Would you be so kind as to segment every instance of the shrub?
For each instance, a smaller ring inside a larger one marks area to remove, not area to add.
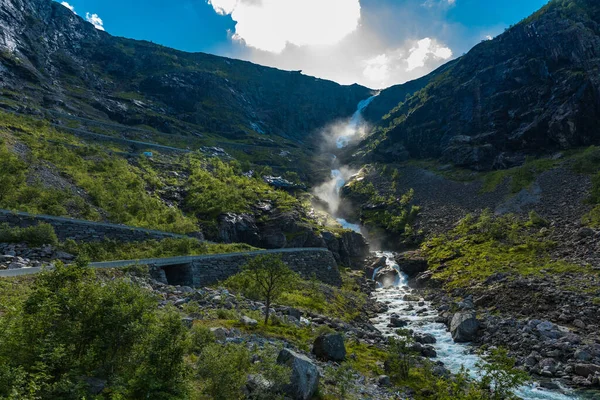
[[[0,319],[0,398],[22,393],[27,395],[15,398],[80,399],[87,396],[84,377],[94,377],[106,381],[107,391],[120,394],[121,398],[180,398],[186,398],[186,379],[183,366],[183,355],[187,345],[181,321],[178,315],[170,311],[159,312],[157,301],[151,293],[123,279],[115,279],[98,284],[94,271],[80,264],[68,267],[58,263],[54,271],[45,271],[36,277],[30,292],[23,301],[16,301]]]
[[[214,343],[206,346],[202,352],[197,367],[198,375],[202,381],[202,391],[211,398],[215,400],[234,400],[243,398],[242,389],[246,382],[247,376],[251,366],[250,359],[250,353],[247,348],[242,345],[232,344],[223,345]]]
[[[35,226],[25,228],[11,227],[7,224],[2,224],[0,227],[0,242],[7,243],[26,243],[33,246],[50,245],[58,245],[58,239],[54,229],[50,224],[45,223],[41,223]]]

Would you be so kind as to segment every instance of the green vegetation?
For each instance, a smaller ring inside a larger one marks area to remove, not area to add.
[[[545,222],[535,214],[530,214],[530,221],[522,221],[513,215],[501,216],[494,216],[487,210],[477,218],[468,215],[450,232],[433,238],[423,244],[422,248],[434,273],[434,279],[445,282],[447,287],[467,286],[485,279],[495,273],[504,272],[526,275],[539,274],[546,272],[557,273],[576,272],[591,273],[591,270],[564,262],[552,260],[549,253],[554,244],[546,238],[540,227]]]
[[[151,193],[160,188],[161,183],[150,174],[131,164],[125,159],[97,147],[86,145],[71,135],[58,132],[42,121],[0,112],[0,136],[5,138],[0,144],[0,207],[30,212],[64,216],[73,216],[93,220],[102,219],[99,210],[104,211],[110,221],[135,226],[184,233],[196,231],[195,220],[185,216],[176,208],[169,207],[159,198]],[[44,169],[54,176],[52,183],[39,181],[39,174],[34,173],[36,167]],[[25,149],[19,156],[12,150],[16,145]],[[74,188],[81,188],[85,195]]]
[[[269,324],[269,315],[271,307],[274,301],[278,300],[283,293],[288,291],[295,286],[295,282],[300,278],[282,260],[280,256],[262,255],[252,259],[242,268],[242,272],[229,279],[229,286],[235,285],[247,297],[259,300],[264,301],[265,305],[265,325]]]
[[[372,182],[366,182],[366,178],[361,180],[357,180],[349,184],[348,189],[352,195],[361,199],[361,202],[368,205],[361,210],[360,220],[362,224],[366,227],[372,230],[383,229],[389,233],[398,234],[410,234],[412,231],[411,227],[420,211],[419,207],[411,204],[415,193],[412,189],[398,198],[394,193],[386,195],[379,192]],[[393,171],[391,175],[396,175]]]
[[[351,321],[359,316],[362,308],[366,302],[366,296],[360,292],[355,279],[347,274],[343,274],[343,286],[339,288],[322,283],[315,278],[304,280],[293,274],[287,277],[289,284],[284,282],[285,289],[277,297],[277,304],[293,307],[303,310],[322,314],[347,321]],[[257,287],[256,276],[251,269],[260,268],[261,263],[279,263],[270,257],[260,257],[251,261],[251,266],[244,272],[234,275],[224,282],[225,287],[235,292],[243,294],[247,297],[259,300],[265,300],[261,294],[262,289]],[[264,277],[259,274],[259,278]]]
[[[7,224],[0,225],[0,243],[26,243],[32,246],[53,245],[58,245],[58,240],[54,228],[50,225],[45,223],[41,223],[37,225],[25,228],[11,227]]]
[[[123,242],[107,239],[101,242],[77,242],[69,240],[61,244],[60,248],[71,254],[82,257],[91,261],[129,260],[149,258],[160,258],[190,255],[219,254],[225,253],[253,251],[257,249],[245,244],[221,244],[207,243],[191,238],[167,238],[160,240],[150,240],[142,242]]]
[[[171,310],[159,311],[156,301],[150,293],[121,279],[107,281],[99,285],[93,271],[82,266],[66,267],[58,264],[55,271],[43,273],[36,277],[31,290],[25,298],[14,301],[0,312],[0,398],[15,399],[80,399],[87,396],[87,379],[96,378],[104,381],[112,398],[160,398],[164,399],[185,398],[187,391],[183,354],[186,347],[186,335],[179,316]]]
[[[528,159],[524,165],[509,169],[490,172],[485,174],[483,178],[483,185],[481,191],[484,193],[492,192],[507,179],[510,179],[510,192],[513,194],[517,193],[524,189],[528,188],[535,180],[538,175],[557,166],[559,161],[547,158],[541,158],[539,159]]]
[[[282,210],[288,210],[300,204],[294,197],[285,192],[274,189],[263,181],[260,176],[253,178],[243,176],[239,165],[235,163],[227,164],[218,159],[204,160],[196,158],[190,158],[190,166],[192,172],[187,185],[190,194],[186,200],[186,205],[197,214],[214,218],[220,214],[227,212],[239,213],[250,212],[252,207],[260,201],[272,201],[274,206]]]

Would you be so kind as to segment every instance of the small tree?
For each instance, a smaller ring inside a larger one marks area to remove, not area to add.
[[[485,362],[480,362],[477,366],[479,369],[480,381],[479,379],[481,389],[488,392],[491,400],[513,399],[517,397],[512,392],[527,381],[529,377],[527,373],[515,367],[515,359],[509,356],[506,349],[500,348],[492,350],[489,354],[485,356]]]
[[[410,347],[411,342],[411,337],[409,333],[402,330],[398,330],[398,338],[390,338],[389,345],[389,353],[385,363],[386,369],[393,381],[400,382],[409,378],[410,370],[413,362],[414,354]]]
[[[265,325],[268,325],[271,304],[283,293],[287,290],[293,287],[298,278],[297,274],[290,269],[282,260],[280,256],[262,255],[251,260],[244,267],[242,273],[246,282],[245,292],[255,296],[265,302]]]

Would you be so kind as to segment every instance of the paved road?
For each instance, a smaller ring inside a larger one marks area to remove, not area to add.
[[[196,261],[200,261],[224,259],[232,257],[243,256],[256,256],[266,254],[275,254],[299,252],[326,252],[330,250],[323,248],[287,248],[285,249],[263,250],[248,252],[243,252],[219,254],[192,256],[186,256],[163,258],[111,261],[90,263],[89,266],[93,268],[100,269],[120,268],[129,266],[140,265],[144,265],[165,266],[187,264]],[[0,278],[33,275],[39,273],[42,269],[40,266],[33,268],[25,268],[0,271]]]

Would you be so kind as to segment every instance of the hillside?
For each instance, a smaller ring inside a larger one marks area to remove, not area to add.
[[[435,71],[425,78],[383,91],[380,103],[374,102],[365,113],[375,120],[382,114],[381,109],[388,105],[388,111],[377,124],[374,134],[359,147],[365,159],[386,162],[396,162],[411,158],[435,158],[454,165],[476,170],[501,169],[521,165],[527,156],[538,156],[561,150],[600,143],[600,135],[596,122],[600,114],[598,69],[600,65],[600,16],[597,2],[588,0],[563,1],[555,0],[533,15],[492,40],[480,43],[464,56]],[[390,98],[390,94],[395,96],[395,103]]]
[[[289,72],[202,53],[186,53],[147,42],[115,37],[98,30],[63,6],[50,0],[3,0],[0,9],[0,107],[23,113],[43,114],[54,122],[73,128],[91,129],[103,133],[161,143],[177,143],[179,147],[195,149],[202,145],[225,147],[229,151],[245,151],[247,160],[266,164],[284,149],[292,153],[287,159],[273,161],[274,166],[301,165],[305,170],[311,165],[304,157],[314,147],[317,130],[333,120],[350,116],[354,112],[359,101],[370,96],[370,90],[360,86],[341,86],[335,83],[303,75],[299,72]]]

